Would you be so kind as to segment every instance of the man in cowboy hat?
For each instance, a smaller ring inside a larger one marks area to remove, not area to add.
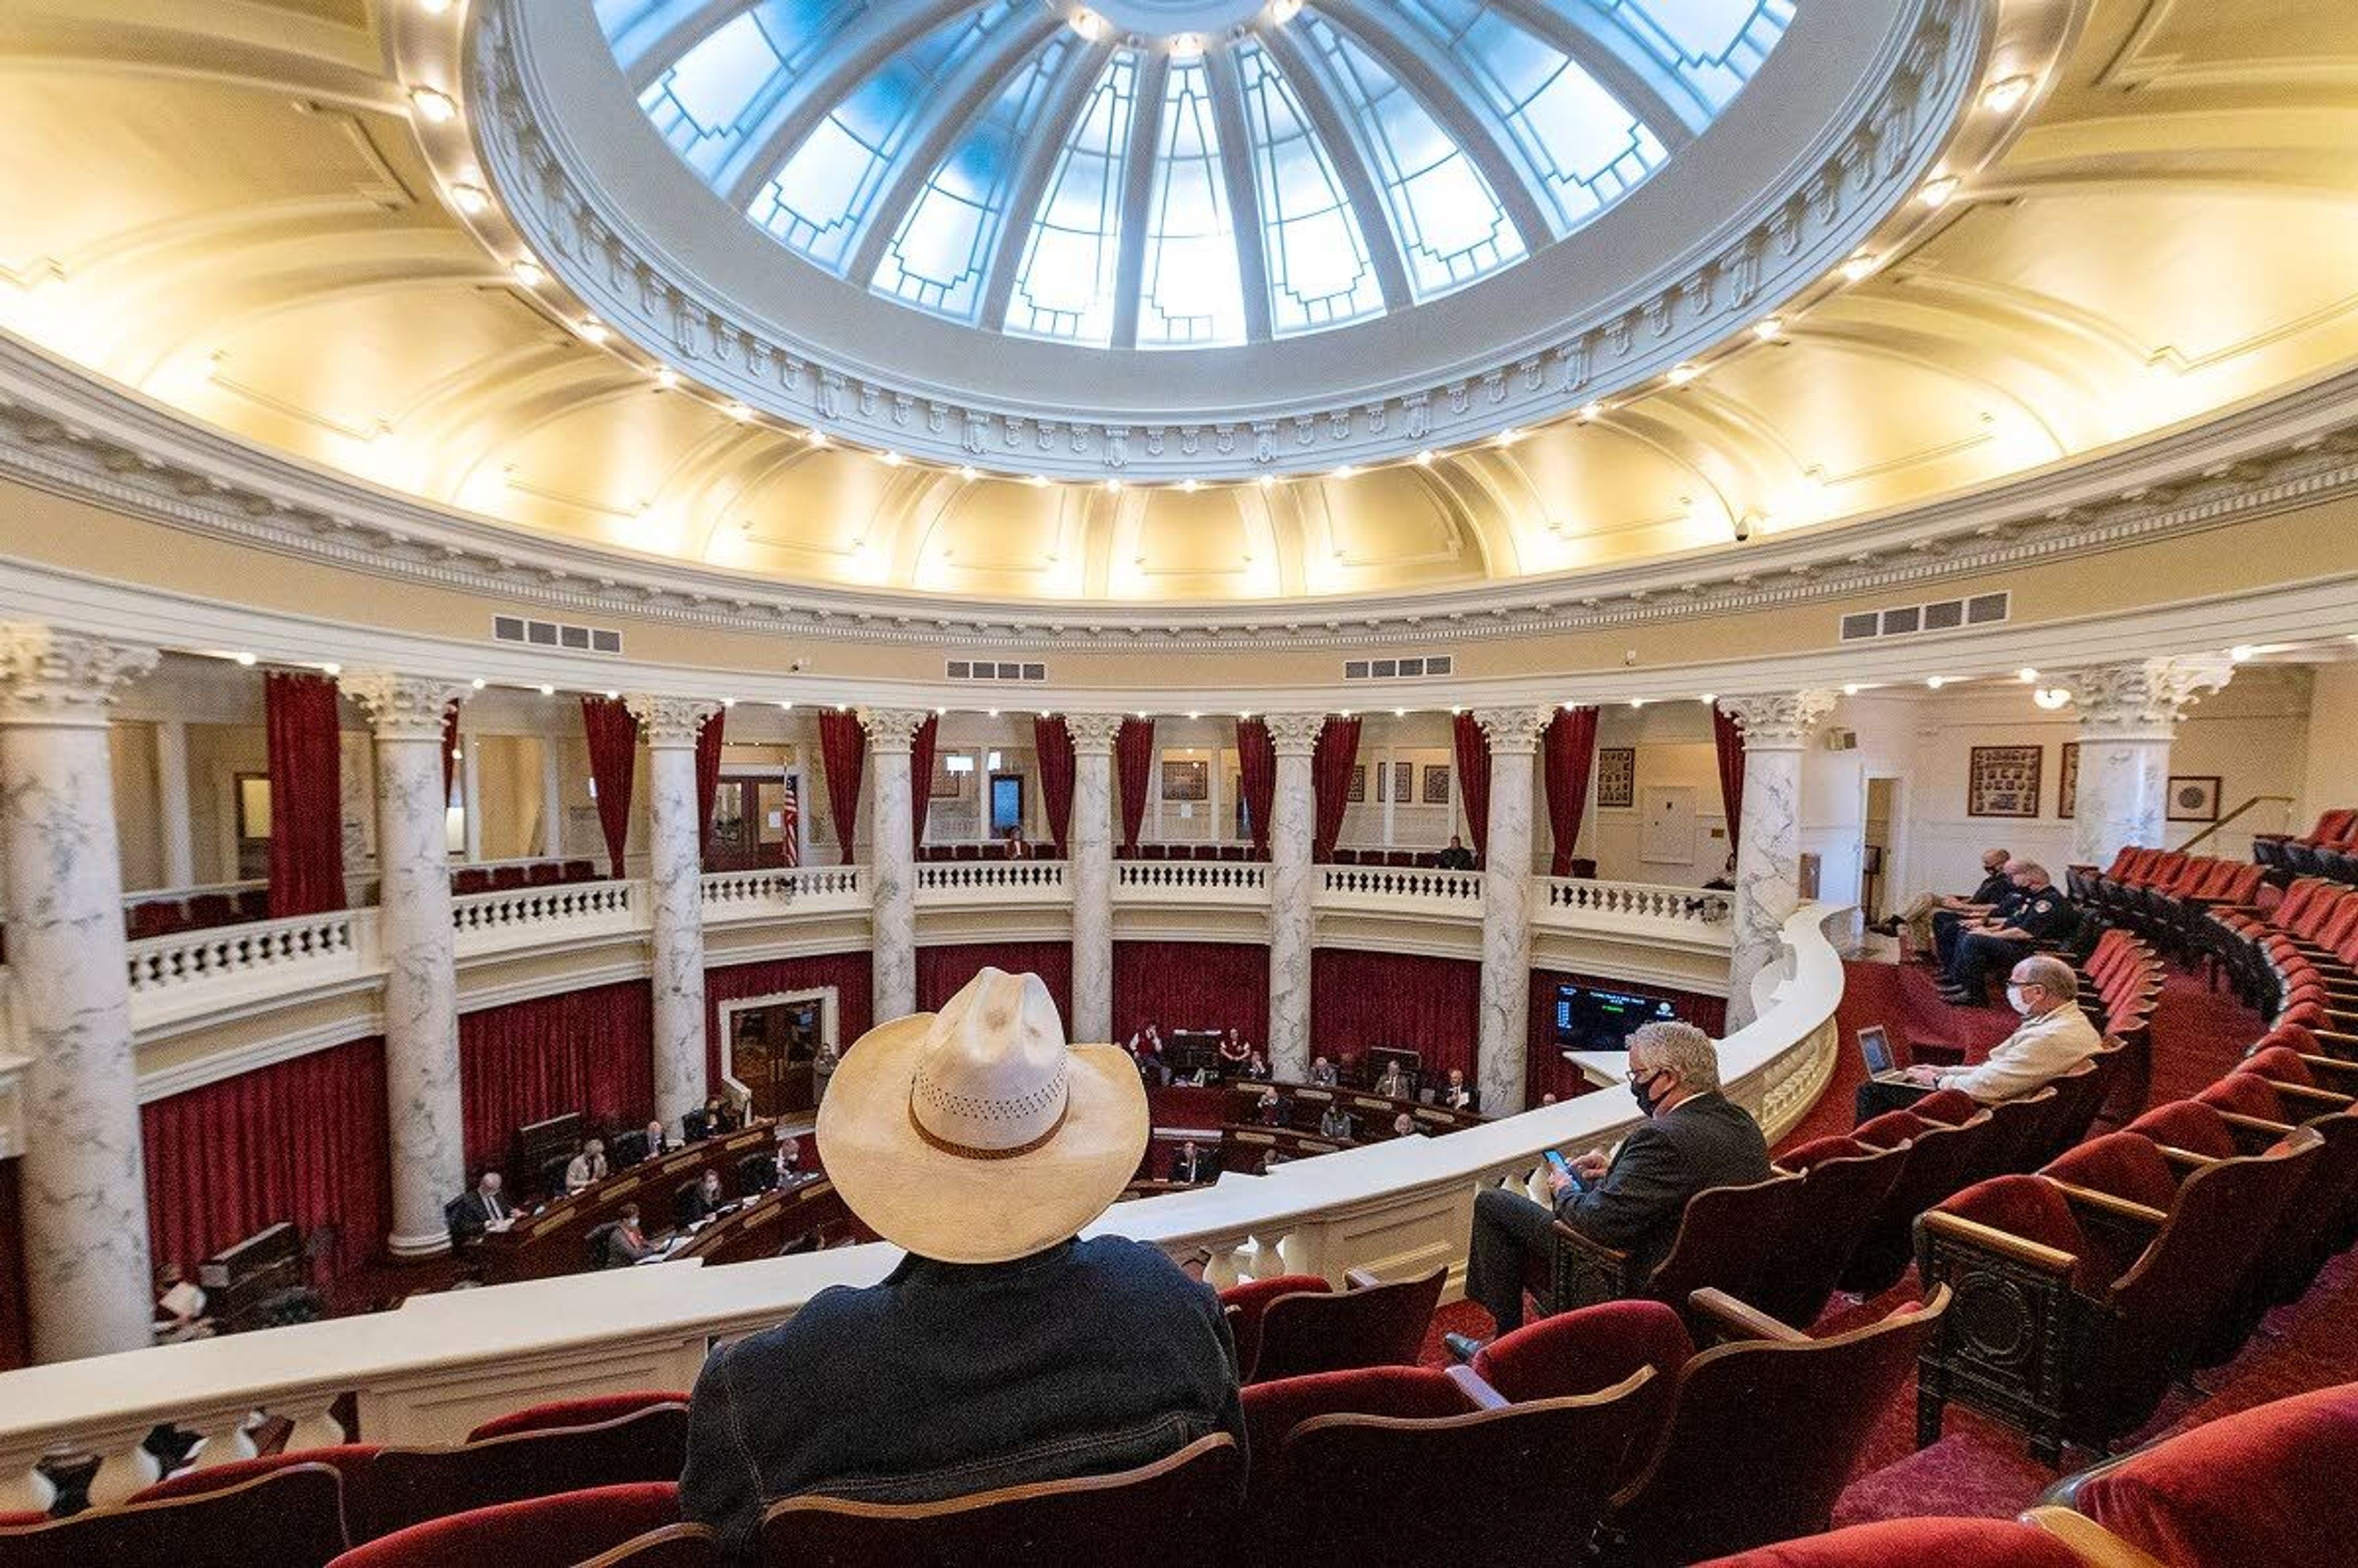
[[[782,1498],[814,1493],[882,1502],[925,1501],[1015,1485],[1121,1471],[1166,1456],[1215,1430],[1244,1441],[1233,1342],[1217,1295],[1153,1249],[1116,1236],[1076,1237],[1113,1202],[1137,1171],[1150,1131],[1145,1092],[1126,1053],[1111,1044],[1069,1045],[1043,981],[986,968],[940,1011],[882,1024],[847,1051],[820,1107],[817,1136],[838,1193],[860,1219],[908,1254],[878,1286],[823,1290],[789,1322],[714,1352],[696,1387],[680,1501],[687,1517],[716,1526],[726,1552],[752,1556],[763,1509]]]

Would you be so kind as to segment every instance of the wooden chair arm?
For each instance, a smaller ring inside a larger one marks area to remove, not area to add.
[[[1372,1288],[1384,1282],[1379,1276],[1366,1268],[1355,1268],[1346,1271],[1346,1290],[1361,1290]]]
[[[1557,1244],[1586,1254],[1604,1265],[1621,1271],[1626,1279],[1629,1253],[1596,1241],[1561,1220],[1553,1222]]]
[[[2323,1029],[2310,1031],[2320,1042],[2347,1050],[2351,1054],[2339,1059],[2358,1062],[2358,1033]]]
[[[2046,1177],[2073,1206],[2096,1210],[2110,1218],[2131,1221],[2158,1228],[2166,1223],[2168,1217],[2165,1211],[2107,1193],[2062,1181],[2050,1175]]]
[[[2169,1564],[2111,1533],[2091,1519],[2064,1508],[2050,1506],[2033,1508],[2020,1516],[2021,1521],[2039,1529],[2061,1541],[2087,1568],[2171,1568]]]
[[[2168,1145],[2156,1145],[2165,1159],[2186,1173],[2206,1167],[2218,1162],[2212,1157]]]
[[[1500,1392],[1480,1377],[1470,1366],[1457,1365],[1445,1368],[1445,1374],[1477,1410],[1494,1410],[1505,1408],[1511,1402]]]
[[[2058,1276],[2069,1276],[2079,1261],[2073,1254],[1952,1214],[1932,1209],[1920,1216],[1916,1224],[1926,1232],[1974,1249],[1995,1253],[2037,1270]]]
[[[2346,1110],[2353,1102],[2350,1096],[2324,1088],[2303,1085],[2280,1083],[2269,1080],[2281,1098],[2317,1106],[2325,1110]]]
[[[2222,1119],[2232,1129],[2266,1137],[2269,1141],[2288,1136],[2293,1131],[2292,1125],[2223,1110],[2219,1112]]]
[[[1793,1343],[1810,1343],[1808,1336],[1716,1288],[1707,1287],[1692,1292],[1688,1304],[1711,1321],[1716,1328],[1731,1331],[1724,1337]]]
[[[2336,1057],[2301,1054],[2300,1060],[2313,1072],[2323,1076],[2345,1077],[2358,1082],[2358,1063]]]

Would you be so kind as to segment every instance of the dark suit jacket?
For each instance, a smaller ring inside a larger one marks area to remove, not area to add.
[[[1557,1217],[1592,1239],[1631,1255],[1635,1271],[1641,1276],[1660,1261],[1673,1241],[1688,1198],[1709,1186],[1750,1184],[1768,1178],[1770,1164],[1763,1133],[1749,1113],[1716,1093],[1695,1096],[1668,1114],[1643,1121],[1627,1136],[1607,1172],[1589,1190],[1567,1192],[1556,1204]]]
[[[453,1233],[461,1239],[472,1239],[484,1234],[493,1217],[479,1190],[471,1189],[458,1201],[452,1226]],[[502,1196],[500,1214],[512,1217],[517,1211]]]
[[[1216,1178],[1219,1171],[1219,1155],[1209,1151],[1199,1150],[1191,1166],[1184,1152],[1174,1152],[1170,1162],[1170,1180],[1176,1182],[1192,1182],[1207,1181]]]

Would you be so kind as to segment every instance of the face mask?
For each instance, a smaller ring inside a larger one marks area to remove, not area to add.
[[[2013,1010],[2018,1014],[2027,1016],[2031,1010],[2020,987],[2009,984],[2006,992],[2007,1001]]]
[[[1651,1118],[1661,1097],[1650,1093],[1650,1086],[1660,1074],[1657,1074],[1647,1078],[1631,1082],[1629,1087],[1632,1096],[1645,1115]]]

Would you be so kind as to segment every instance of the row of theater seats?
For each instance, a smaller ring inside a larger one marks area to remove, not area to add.
[[[2264,867],[2291,874],[2324,876],[2345,883],[2358,883],[2358,806],[2327,810],[2306,836],[2258,835],[2253,838],[2254,860]]]
[[[599,880],[593,862],[586,859],[561,861],[541,860],[527,864],[458,868],[452,873],[452,892],[460,895],[574,883]]]
[[[2132,929],[2174,954],[2189,957],[2200,952],[2206,914],[2214,907],[2254,906],[2263,896],[2266,869],[2251,862],[2130,846],[2123,849],[2106,869],[2075,865],[2068,871],[2070,891],[2083,909],[2094,911],[2107,925]]]
[[[2296,881],[2273,905],[2213,910],[2208,925],[2208,949],[2245,1000],[2279,1022],[2297,1023],[2313,1032],[2338,1054],[2358,1055],[2358,891],[2319,877]]]
[[[125,931],[127,939],[139,940],[263,920],[268,917],[268,892],[264,888],[243,888],[233,892],[219,892],[145,900],[125,908]]]

